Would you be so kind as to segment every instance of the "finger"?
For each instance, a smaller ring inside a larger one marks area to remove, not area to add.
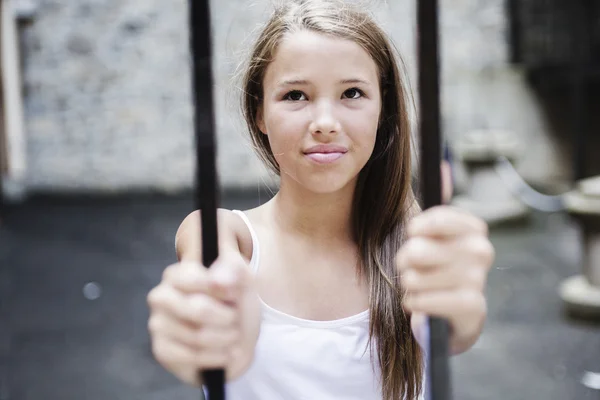
[[[188,261],[174,264],[166,268],[163,273],[163,281],[184,292],[191,293],[208,292],[209,288],[208,279],[208,270],[200,264]]]
[[[201,329],[197,336],[196,341],[199,348],[204,349],[228,349],[240,341],[240,334],[238,330],[229,328],[225,329],[221,328],[214,328],[208,329]]]
[[[447,243],[423,237],[416,237],[408,239],[398,252],[396,258],[396,265],[398,270],[403,271],[410,269],[432,268],[448,262],[453,253]]]
[[[199,333],[199,328],[165,313],[152,314],[148,321],[148,331],[155,337],[164,337],[191,348],[199,349],[198,339]]]
[[[473,290],[462,290],[460,291],[438,291],[415,294],[408,294],[404,300],[403,305],[406,310],[413,313],[417,312],[425,314],[432,317],[437,317],[450,320],[457,324],[466,316],[479,315],[485,313],[486,304],[485,298],[481,292]]]
[[[209,280],[209,292],[211,296],[223,302],[228,305],[233,306],[237,304],[240,299],[240,295],[241,291],[237,285],[229,283],[224,283],[214,280]]]
[[[232,358],[232,350],[215,349],[211,349],[200,352],[195,358],[196,360],[196,365],[204,369],[222,369],[226,368],[229,364]]]
[[[412,218],[407,227],[407,232],[409,237],[419,236],[442,237],[449,237],[470,234],[488,236],[488,225],[481,219],[472,215],[465,211],[451,206],[435,206]]]
[[[191,295],[186,300],[186,306],[190,309],[189,313],[200,326],[210,326],[214,328],[218,327],[229,328],[236,326],[238,315],[236,308],[229,306],[218,300],[205,295]]]
[[[216,264],[211,268],[209,286],[211,295],[218,299],[231,304],[237,302],[246,287],[249,283],[250,277],[250,272],[248,267],[241,258],[237,260],[224,261]]]
[[[148,297],[148,302],[151,309],[155,312],[164,312],[195,327],[202,325],[229,326],[235,322],[236,318],[236,313],[234,309],[206,295],[192,295],[186,296],[171,287],[167,285],[162,285],[152,290]]]
[[[208,369],[209,368],[224,368],[228,363],[231,356],[231,352],[220,349],[197,352],[194,349],[167,338],[157,338],[153,341],[152,348],[153,354],[157,361],[165,365],[169,366],[188,367]],[[187,380],[194,381],[191,377]]]
[[[152,342],[152,352],[156,360],[163,364],[168,366],[173,365],[196,365],[196,351],[192,348],[166,337],[155,337]]]
[[[408,239],[398,252],[396,258],[396,266],[398,270],[403,271],[409,269],[425,269],[453,265],[467,265],[480,266],[487,270],[491,265],[495,256],[495,251],[493,246],[487,237],[476,235],[471,235],[458,238],[439,239],[435,239],[424,237],[415,237]]]
[[[452,266],[448,268],[440,268],[423,270],[409,269],[405,271],[401,276],[401,285],[407,292],[412,293],[449,290],[461,288],[469,288],[473,290],[483,291],[487,280],[487,270],[478,266],[468,267],[463,264]]]
[[[195,328],[166,314],[151,315],[148,325],[149,331],[156,337],[164,337],[198,351],[212,348],[216,349],[220,348],[222,349],[231,346],[239,340],[239,334],[237,329],[213,327],[209,327]]]
[[[147,297],[147,301],[152,314],[165,313],[196,328],[198,327],[198,320],[188,305],[184,294],[183,294],[170,285],[165,283],[162,283],[152,290]]]
[[[441,166],[442,195],[442,200],[444,204],[448,204],[451,201],[453,193],[453,184],[451,164],[447,161],[443,159]]]
[[[422,313],[416,312],[411,315],[411,328],[414,336],[417,341],[421,347],[425,347],[428,340],[428,336],[427,335],[428,331],[428,327],[426,325],[426,316]]]

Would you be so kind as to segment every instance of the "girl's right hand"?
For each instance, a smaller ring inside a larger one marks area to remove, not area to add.
[[[226,261],[218,260],[208,269],[197,263],[183,262],[168,266],[164,272],[162,282],[149,293],[147,300],[150,308],[148,327],[150,333],[153,353],[157,361],[166,369],[183,382],[197,386],[203,383],[199,380],[198,371],[208,369],[225,369],[227,380],[234,379],[245,371],[251,362],[260,324],[260,306],[248,265],[240,256]]]

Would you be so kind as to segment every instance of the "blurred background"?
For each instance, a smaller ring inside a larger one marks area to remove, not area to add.
[[[185,0],[3,0],[0,4],[0,165],[1,169],[0,252],[0,400],[59,399],[198,399],[199,391],[183,386],[158,366],[151,356],[147,331],[146,293],[159,282],[163,268],[175,261],[174,234],[180,222],[195,207],[192,195],[195,161],[192,118],[187,5]],[[444,0],[441,4],[443,130],[452,160],[456,187],[454,203],[488,220],[497,256],[488,284],[489,318],[481,339],[471,351],[452,359],[453,386],[456,399],[558,399],[600,399],[600,160],[599,153],[600,4],[592,0]],[[271,10],[271,0],[215,0],[211,2],[213,18],[219,173],[222,188],[221,207],[245,209],[259,205],[270,197],[278,184],[252,152],[239,112],[237,72],[256,30]],[[416,90],[415,0],[371,1],[373,11],[403,55],[412,85]]]

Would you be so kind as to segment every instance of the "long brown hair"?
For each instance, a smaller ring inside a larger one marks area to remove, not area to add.
[[[402,309],[403,289],[396,278],[395,255],[404,240],[404,227],[414,201],[411,185],[411,142],[409,112],[409,93],[400,72],[401,58],[393,44],[368,12],[341,0],[288,0],[276,8],[251,50],[251,56],[243,77],[242,110],[255,148],[262,159],[275,173],[280,174],[279,167],[271,151],[267,136],[262,134],[257,124],[257,114],[263,98],[263,82],[266,70],[284,36],[299,30],[308,30],[352,41],[360,45],[372,58],[378,67],[382,100],[382,109],[373,154],[359,175],[352,210],[353,233],[360,252],[360,273],[367,279],[370,289],[370,332],[371,346],[375,342],[381,374],[382,395],[385,400],[416,399],[422,390],[423,356],[420,348],[412,334],[409,315]]]

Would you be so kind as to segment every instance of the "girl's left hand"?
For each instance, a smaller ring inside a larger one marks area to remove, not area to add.
[[[488,273],[494,258],[494,250],[488,238],[488,227],[484,221],[464,211],[448,206],[439,206],[428,209],[411,219],[407,227],[408,239],[397,254],[396,262],[402,285],[406,292],[403,304],[406,311],[411,312],[413,333],[422,342],[426,315],[446,319],[450,325],[450,350],[453,355],[468,350],[477,340],[482,330],[487,312],[487,306],[484,293]],[[447,189],[448,182],[443,170],[443,182]],[[443,196],[448,198],[450,193],[446,191]]]

